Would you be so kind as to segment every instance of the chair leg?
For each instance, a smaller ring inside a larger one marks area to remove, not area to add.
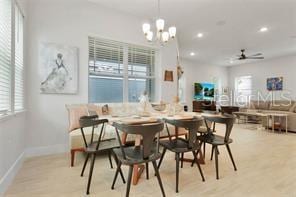
[[[120,163],[117,158],[114,152],[112,150],[111,153],[113,156],[117,166],[118,168],[119,163]],[[125,180],[121,167],[119,168],[119,172],[121,176],[122,180],[124,184],[126,183]]]
[[[202,151],[201,148],[196,152],[194,152],[195,156],[192,162],[191,163],[191,167],[195,166],[194,165],[194,164],[197,160],[198,162],[197,156],[198,158],[198,153],[199,155],[200,151]],[[196,157],[196,160],[195,162],[195,160]]]
[[[157,161],[152,161],[156,176],[157,176],[158,182],[161,189],[161,190],[163,197],[165,197],[165,194],[162,182],[160,176],[156,162]]]
[[[218,162],[218,153],[219,155],[217,146],[214,147],[215,151],[215,160],[216,174],[216,179],[218,180],[219,179],[219,175]]]
[[[111,150],[108,151],[108,156],[111,169],[113,169],[113,165],[111,155]]]
[[[211,161],[213,159],[214,147],[215,146],[212,146],[211,157]]]
[[[198,149],[196,153],[194,152],[195,153],[196,157],[197,158],[199,153],[201,153],[202,150],[201,149],[203,143],[206,144],[203,142],[200,143],[200,148]],[[191,164],[191,168],[192,166],[193,168],[195,161],[195,157]],[[203,154],[203,156],[205,160],[205,156]],[[196,158],[197,162],[198,160],[198,158],[197,160]],[[205,148],[205,145],[204,146]]]
[[[117,168],[113,181],[111,188],[113,191],[114,187],[114,186],[116,182],[119,171],[120,173],[121,167],[121,162],[118,162],[117,167]]]
[[[195,162],[195,159],[197,157],[198,153],[199,152],[195,153],[195,151],[193,151],[195,155],[192,162],[191,163],[191,167],[193,167]],[[196,157],[195,157],[195,156],[196,156]]]
[[[228,144],[226,144],[227,149],[230,157],[235,171],[237,171],[237,170],[232,154],[230,148]]]
[[[183,168],[183,163],[184,157],[184,153],[181,153],[181,168]]]
[[[92,154],[92,159],[90,169],[88,181],[87,186],[87,192],[86,192],[88,196],[89,192],[91,183],[92,177],[94,166],[96,155],[97,154]]]
[[[176,193],[180,192],[179,191],[178,189],[179,183],[179,153],[176,153]]]
[[[81,173],[81,177],[83,177],[86,166],[89,158],[89,154],[87,154],[83,167]]]
[[[129,167],[129,171],[127,185],[126,193],[126,197],[129,197],[129,195],[131,183],[133,171],[133,165],[132,165],[130,166]]]
[[[205,180],[201,167],[198,161],[197,156],[194,151],[192,151],[194,159],[195,162],[199,170],[200,174],[202,178],[203,183]]]
[[[206,144],[207,143],[203,142],[203,156],[205,160],[206,148]]]
[[[165,149],[164,147],[163,152],[161,156],[160,160],[158,164],[158,169],[159,169],[164,157],[164,156],[166,152],[166,147]]]
[[[146,167],[146,179],[149,180],[149,164],[148,162],[144,165],[146,165],[145,169]]]

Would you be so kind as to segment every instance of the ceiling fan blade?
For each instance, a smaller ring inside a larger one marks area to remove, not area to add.
[[[263,54],[261,53],[256,53],[258,54],[249,55],[252,56],[261,56]]]
[[[246,59],[264,59],[264,57],[246,57]]]

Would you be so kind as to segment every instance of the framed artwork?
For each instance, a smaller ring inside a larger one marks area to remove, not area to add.
[[[215,95],[215,85],[211,83],[195,83],[194,86],[194,99],[197,100],[213,100]]]
[[[48,94],[76,94],[78,90],[78,48],[58,44],[50,43],[42,43],[40,48],[39,65],[40,88],[41,93]]]
[[[173,82],[173,71],[165,70],[164,82],[165,81],[169,81]]]
[[[282,91],[283,89],[283,77],[274,77],[272,78],[267,78],[267,90],[270,91]]]

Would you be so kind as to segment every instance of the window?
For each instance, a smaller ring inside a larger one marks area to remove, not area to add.
[[[14,47],[15,52],[15,56],[14,65],[15,65],[14,70],[14,109],[15,111],[19,111],[24,109],[24,74],[23,53],[23,32],[24,18],[18,6],[15,6],[15,25],[14,23],[15,29],[15,39],[14,44],[15,42],[15,49]]]
[[[235,78],[235,89],[236,101],[238,102],[247,103],[251,97],[252,93],[252,77],[250,76],[243,76]]]
[[[13,112],[18,111],[24,109],[24,87],[23,48],[23,32],[24,18],[18,6],[11,0],[0,0],[0,115],[9,112]],[[16,13],[13,16],[12,13]]]
[[[11,0],[0,0],[0,114],[4,113],[5,110],[11,111],[11,105],[10,107],[11,101],[11,39],[12,35],[11,26]]]
[[[154,96],[154,77],[155,55],[156,51],[154,49],[113,41],[89,37],[89,102],[93,103],[110,102],[137,102],[141,94],[146,90],[151,100],[153,100]]]
[[[150,98],[154,98],[154,78],[153,76],[155,64],[155,51],[150,49],[131,46],[128,49],[128,101],[131,102],[137,102],[141,94],[146,90]]]

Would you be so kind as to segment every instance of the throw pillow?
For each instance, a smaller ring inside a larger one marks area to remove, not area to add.
[[[81,106],[82,105],[78,106],[67,106],[69,119],[69,127],[68,131],[70,132],[79,128],[80,128],[80,125],[79,120],[82,116],[86,116],[88,115],[88,111],[86,106]]]

